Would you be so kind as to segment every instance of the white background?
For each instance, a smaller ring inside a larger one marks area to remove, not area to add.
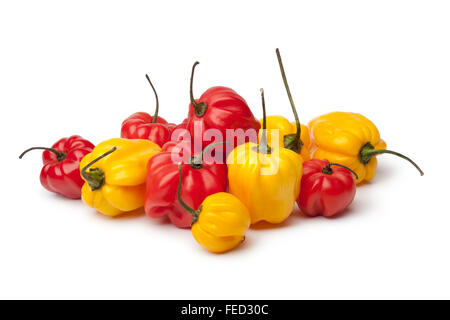
[[[450,38],[450,8],[447,1],[79,1],[44,1],[3,1],[0,6],[0,96],[1,124],[0,298],[270,298],[450,298],[450,241],[449,178]],[[45,191],[40,185],[41,153],[28,154],[22,161],[16,157],[29,146],[48,146],[61,137],[78,133],[96,143],[119,135],[121,121],[136,110],[153,113],[154,99],[143,74],[149,73],[160,95],[161,115],[174,122],[181,122],[187,113],[189,76],[192,63],[199,59],[194,88],[197,97],[211,85],[227,85],[245,97],[257,117],[261,118],[259,87],[265,87],[268,113],[292,117],[279,72],[274,49],[280,47],[293,94],[303,123],[321,114],[336,110],[360,112],[370,118],[377,126],[391,149],[408,154],[426,171],[423,177],[405,161],[388,155],[380,156],[378,172],[373,182],[358,188],[356,199],[347,213],[335,219],[307,218],[295,212],[283,225],[250,229],[245,245],[225,255],[210,254],[194,241],[189,231],[142,216],[113,219],[102,216],[79,201],[68,200]]]

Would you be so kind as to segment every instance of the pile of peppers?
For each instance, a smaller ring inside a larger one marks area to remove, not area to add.
[[[43,165],[40,176],[41,185],[49,191],[73,199],[80,199],[101,214],[113,217],[141,213],[153,219],[166,219],[179,228],[191,230],[194,239],[207,250],[216,253],[226,252],[238,246],[245,240],[248,229],[258,223],[281,224],[298,208],[305,217],[322,216],[328,218],[337,216],[346,210],[355,198],[357,186],[373,179],[376,172],[378,155],[389,154],[397,156],[409,162],[423,175],[419,166],[405,155],[387,149],[375,125],[360,113],[332,112],[313,119],[307,125],[301,124],[288,83],[280,53],[276,48],[276,54],[282,79],[294,118],[294,122],[280,115],[266,115],[264,90],[260,89],[263,119],[257,120],[243,97],[230,88],[220,86],[208,88],[198,99],[194,98],[193,90],[194,70],[199,63],[195,62],[191,70],[189,104],[186,120],[179,124],[170,123],[159,115],[159,98],[150,77],[145,75],[155,95],[156,107],[153,116],[145,112],[135,112],[122,122],[120,138],[113,138],[95,145],[78,135],[60,139],[50,147],[33,147],[24,151],[18,158],[33,150],[44,150],[42,155]]]

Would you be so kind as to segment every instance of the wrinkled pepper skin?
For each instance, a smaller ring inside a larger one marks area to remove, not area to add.
[[[289,217],[294,208],[295,202],[300,193],[303,158],[296,152],[280,146],[272,147],[267,143],[267,127],[265,102],[263,89],[261,89],[261,95],[263,114],[262,136],[258,145],[251,142],[236,147],[227,157],[229,185],[229,192],[239,198],[249,210],[252,224],[263,221],[275,224],[280,223]]]
[[[157,118],[156,123],[152,123],[154,117],[144,112],[137,112],[132,115],[123,121],[121,129],[121,138],[132,139],[146,139],[154,142],[161,147],[169,140],[170,142],[173,125],[168,123],[166,120],[159,116]]]
[[[283,148],[284,138],[287,135],[292,135],[296,133],[296,122],[290,122],[287,118],[277,115],[272,116],[267,116],[267,141],[270,146],[275,146],[275,144],[272,140],[272,130],[278,130],[278,146]],[[300,138],[303,144],[300,154],[304,161],[310,160],[311,156],[311,144],[309,130],[307,126],[301,124],[301,133]],[[261,140],[262,130],[259,131],[258,139]],[[262,118],[260,121],[261,125],[263,121]]]
[[[302,212],[307,215],[313,217],[318,216],[331,217],[343,211],[353,202],[356,192],[356,185],[352,174],[348,169],[337,166],[331,166],[329,161],[316,159],[312,159],[303,163],[303,174],[301,182],[301,191],[297,203]]]
[[[244,241],[246,233],[250,225],[250,215],[248,210],[244,204],[236,197],[229,193],[221,192],[209,196],[201,203],[201,210],[198,216],[198,220],[192,225],[191,231],[193,236],[198,243],[208,250],[214,253],[224,253],[234,248]]]
[[[207,105],[206,112],[200,116],[196,115],[194,106],[190,103],[189,110],[187,128],[190,133],[192,138],[198,138],[195,134],[195,123],[199,126],[202,137],[202,146],[204,147],[213,142],[225,141],[226,135],[226,129],[242,129],[245,131],[249,129],[255,130],[255,134],[259,130],[260,126],[259,122],[255,119],[245,100],[232,89],[224,87],[212,87],[203,93],[200,98],[195,101],[198,103],[203,102]],[[209,129],[218,129],[224,139],[216,141],[210,141],[204,137],[205,133]],[[235,147],[239,142],[239,136],[246,142],[251,138],[239,134],[234,139],[229,141]]]
[[[155,114],[152,116],[144,112],[138,112],[133,114],[125,120],[123,121],[121,131],[121,138],[132,139],[146,139],[152,141],[161,147],[167,142],[170,141],[172,130],[177,126],[174,124],[170,124],[164,119],[158,116],[159,108],[159,101],[157,93],[148,75],[145,76],[150,85],[154,93],[156,102]]]
[[[190,142],[181,142],[177,144],[173,142],[169,142],[164,145],[164,151],[152,157],[148,163],[147,178],[145,201],[145,213],[151,218],[157,218],[166,217],[176,226],[180,228],[190,228],[193,217],[182,207],[177,198],[177,192],[179,175],[178,164],[172,160],[172,152],[184,155],[182,147],[184,145],[189,148]],[[207,196],[219,192],[227,191],[227,168],[226,164],[207,162],[198,159],[198,166],[191,163],[193,160],[190,156],[186,158],[183,156],[182,172],[183,176],[182,187],[182,197],[187,204],[192,208],[197,209]]]
[[[369,143],[377,150],[386,149],[386,144],[380,137],[379,131],[373,123],[368,119],[360,114],[347,112],[332,112],[313,119],[309,124],[310,131],[314,144],[312,157],[319,159],[326,159],[332,162],[339,163],[351,169],[357,173],[358,177],[357,184],[373,179],[376,171],[377,163],[376,157],[372,157],[368,163],[364,164],[360,158],[360,153],[363,147]]]
[[[233,90],[229,88],[221,86],[212,87],[205,91],[199,99],[194,99],[192,91],[192,82],[195,67],[198,63],[197,61],[192,68],[191,81],[191,101],[189,108],[187,127],[192,139],[201,139],[203,149],[208,145],[215,142],[228,141],[233,147],[241,143],[250,141],[257,142],[257,132],[260,127],[259,121],[257,121],[251,111],[243,97],[242,97]],[[209,129],[217,129],[222,136],[216,140],[207,136]],[[228,140],[226,133],[226,129],[243,129],[241,133],[235,131],[236,135],[233,140],[231,136]],[[244,134],[247,129],[253,129],[253,137]],[[198,131],[195,130],[196,126]]]
[[[50,148],[53,151],[45,150],[42,155],[43,165],[40,175],[40,181],[43,187],[49,191],[59,194],[72,199],[81,199],[81,189],[84,183],[80,175],[79,168],[80,163],[83,157],[93,151],[94,146],[91,142],[78,135],[74,135],[69,137],[60,139]],[[20,158],[27,152],[34,149],[43,149],[39,147],[37,148],[31,148],[23,153]]]
[[[201,151],[195,151],[196,147],[192,141],[188,140],[182,140],[178,141],[169,141],[163,145],[162,151],[166,152],[169,151],[178,154],[175,162],[183,162],[188,163],[192,159],[192,155],[201,153]],[[218,145],[211,146],[210,144],[207,148],[210,150],[202,156],[204,162],[211,163],[225,164],[225,161],[222,160],[225,159],[226,149],[222,144],[218,143]]]
[[[235,148],[229,155],[227,159],[229,184],[229,192],[239,198],[249,210],[251,217],[251,225],[261,221],[266,221],[274,224],[283,222],[290,215],[294,208],[295,202],[299,195],[300,191],[302,172],[302,166],[303,160],[300,155],[291,150],[280,147],[277,152],[274,150],[269,154],[258,153],[255,149],[258,145],[254,143],[246,143]]]
[[[82,189],[82,199],[88,205],[96,209],[101,213],[110,216],[116,216],[124,213],[133,212],[140,209],[144,206],[145,198],[145,184],[147,172],[147,164],[150,158],[159,153],[161,149],[158,145],[149,140],[139,139],[128,140],[130,139],[115,138],[103,142],[96,146],[92,152],[84,157],[80,165],[81,172],[88,164],[110,151],[115,147],[116,150],[90,166],[87,174],[99,173],[103,176],[103,180],[97,180],[91,181],[83,176],[85,183]],[[97,188],[92,186],[97,182],[98,182]]]
[[[171,131],[171,136],[170,141],[179,141],[183,140],[183,136],[187,133],[189,133],[189,131],[187,129],[187,125],[188,119],[186,118],[179,124],[169,124],[169,128]]]

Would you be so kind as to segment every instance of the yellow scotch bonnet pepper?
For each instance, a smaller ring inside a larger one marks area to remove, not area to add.
[[[178,199],[183,208],[189,212],[193,217],[191,231],[194,238],[197,242],[208,250],[215,253],[223,253],[232,249],[244,241],[246,233],[250,225],[250,214],[244,204],[237,198],[231,194],[223,192],[216,193],[206,197],[197,210],[189,207],[181,198],[182,175],[182,169],[181,164],[178,165],[179,175],[179,182],[177,192]]]
[[[386,144],[380,137],[379,131],[373,123],[368,119],[360,114],[347,112],[333,112],[318,117],[309,122],[309,126],[313,142],[313,158],[324,159],[344,165],[356,172],[358,177],[356,181],[357,185],[362,182],[371,180],[375,175],[377,164],[376,155],[387,153],[395,155],[408,161],[415,166],[422,176],[423,173],[419,166],[409,158],[397,152],[386,149]]]
[[[91,153],[85,156],[80,163],[80,169],[82,178],[86,181],[82,188],[82,200],[88,205],[96,209],[101,213],[110,216],[116,216],[125,213],[134,212],[144,206],[145,190],[145,185],[147,170],[147,163],[150,158],[161,151],[160,147],[152,141],[140,139],[130,139],[115,138],[103,142],[96,146]]]
[[[288,84],[280,54],[279,49],[276,49],[277,56],[281,74],[295,119],[295,122],[291,122],[283,116],[276,115],[266,117],[267,141],[270,146],[275,147],[276,141],[272,141],[272,134],[275,134],[274,130],[278,130],[278,146],[284,147],[300,154],[305,162],[310,159],[310,135],[308,127],[300,123],[296,108]],[[259,142],[262,137],[262,130],[259,130]],[[260,120],[262,126],[263,119]]]
[[[262,221],[266,221],[270,223],[281,223],[289,216],[294,208],[295,202],[300,192],[303,159],[299,154],[289,149],[278,147],[272,148],[267,144],[266,135],[266,121],[264,93],[261,88],[261,94],[263,110],[263,134],[259,144],[249,142],[238,146],[230,153],[227,159],[229,184],[229,192],[239,198],[246,206],[249,210],[252,224]]]

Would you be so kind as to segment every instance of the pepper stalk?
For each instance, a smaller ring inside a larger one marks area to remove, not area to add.
[[[301,140],[301,127],[297,111],[293,100],[287,80],[280,53],[279,49],[277,47],[276,52],[278,61],[282,77],[287,94],[290,102],[291,108],[295,118],[296,126],[296,133],[287,135],[283,138],[284,147],[300,154],[303,143]]]
[[[203,160],[205,153],[215,147],[219,145],[228,144],[228,142],[226,141],[223,141],[219,142],[213,143],[205,147],[202,151],[200,155],[196,156],[192,156],[189,164],[190,164],[192,168],[197,169],[198,169],[202,168]]]
[[[61,152],[53,148],[41,147],[33,147],[24,151],[19,157],[19,159],[22,159],[24,155],[30,151],[35,150],[46,150],[51,152],[55,154],[57,158],[57,161],[60,162],[64,160],[66,158],[67,154],[63,152]]]
[[[373,145],[369,142],[368,141],[361,149],[359,153],[359,158],[361,162],[361,163],[365,165],[369,163],[372,158],[373,157],[380,154],[391,154],[406,160],[412,164],[419,172],[422,177],[424,173],[421,169],[413,160],[406,156],[400,153],[391,150],[381,149],[375,149]]]
[[[333,173],[331,166],[336,166],[344,168],[351,172],[354,176],[356,181],[357,179],[358,181],[358,175],[351,169],[341,164],[335,163],[328,163],[322,170],[321,172],[329,175]]]
[[[156,102],[156,106],[152,121],[152,123],[156,123],[157,121],[159,110],[159,101],[158,96],[156,90],[149,77],[147,73],[146,76],[145,74],[146,78],[150,85],[153,90],[155,96]]]
[[[190,99],[191,103],[194,108],[195,115],[201,117],[206,113],[207,106],[206,103],[202,102],[196,102],[193,95],[193,84],[194,72],[196,67],[199,63],[197,60],[192,67],[190,82]]]
[[[81,171],[81,175],[86,181],[90,187],[92,191],[94,191],[100,189],[103,185],[105,181],[105,176],[103,171],[99,168],[90,168],[91,166],[100,160],[104,158],[113,152],[117,150],[117,147],[114,147],[108,151],[95,159],[86,165]],[[89,169],[89,171],[86,170]]]
[[[189,206],[182,200],[181,195],[182,175],[182,165],[180,162],[178,165],[179,177],[179,181],[177,191],[177,196],[178,200],[181,205],[188,213],[192,215],[193,219],[191,223],[191,227],[197,221],[201,212],[202,206],[201,206],[196,210],[195,210]]]
[[[262,102],[263,115],[263,119],[262,136],[259,145],[256,147],[256,151],[259,152],[266,154],[270,154],[272,150],[271,149],[267,142],[267,138],[266,119],[266,110],[265,106],[264,89],[262,88],[260,89]]]

